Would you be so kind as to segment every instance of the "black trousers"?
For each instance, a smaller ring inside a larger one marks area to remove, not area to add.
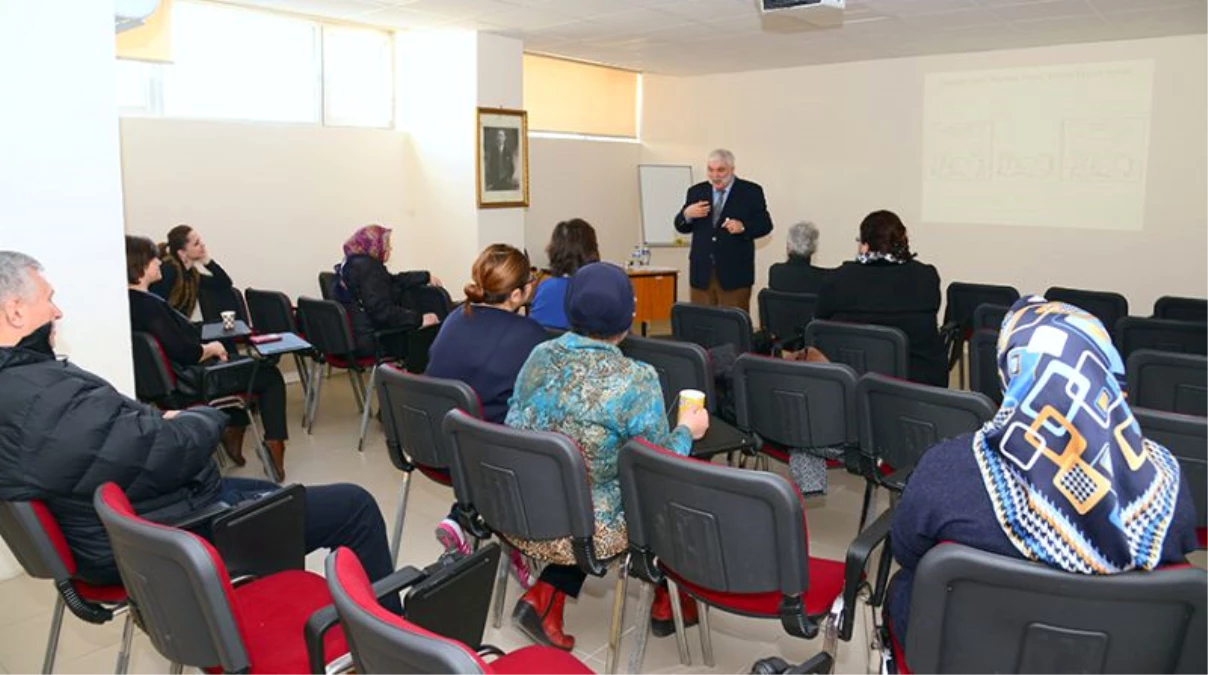
[[[580,591],[586,579],[586,573],[576,566],[554,565],[545,565],[538,581],[547,583],[560,591],[573,598],[577,598]]]

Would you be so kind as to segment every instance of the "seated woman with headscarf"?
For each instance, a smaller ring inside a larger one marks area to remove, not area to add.
[[[633,287],[624,270],[609,263],[590,263],[578,269],[567,285],[565,307],[572,331],[535,347],[518,375],[506,421],[513,428],[559,432],[575,441],[584,454],[592,493],[596,529],[593,541],[596,554],[602,560],[622,553],[628,543],[618,475],[618,453],[629,440],[637,437],[685,456],[708,428],[708,413],[700,409],[680,415],[676,428],[669,429],[659,378],[653,366],[625,357],[618,346],[632,326],[635,306]],[[575,563],[569,538],[545,541],[512,541],[513,545],[531,557],[548,563],[534,586],[518,602],[512,615],[519,628],[535,641],[570,651],[576,640],[563,632],[563,609],[567,596],[576,597],[587,575]],[[656,595],[652,616],[657,635],[669,634],[671,622],[669,595],[663,590]],[[684,605],[686,622],[695,621],[694,602]]]
[[[336,300],[345,306],[351,321],[358,357],[376,356],[380,348],[382,355],[400,359],[406,358],[407,338],[402,332],[383,337],[380,346],[374,332],[395,329],[415,329],[438,324],[448,311],[443,291],[434,291],[429,285],[440,287],[440,280],[425,271],[413,271],[391,274],[386,266],[392,252],[391,239],[392,230],[379,225],[368,225],[358,230],[343,243],[344,260],[334,268],[337,276],[334,292]]]
[[[1196,549],[1196,513],[1189,488],[1172,453],[1142,435],[1123,394],[1124,366],[1106,331],[1097,319],[1076,307],[1031,296],[1014,304],[998,341],[998,366],[1005,397],[998,415],[975,434],[949,439],[928,450],[914,471],[894,515],[891,536],[892,553],[902,568],[890,585],[885,612],[895,638],[904,645],[915,569],[925,554],[942,541],[957,543],[1000,555],[1033,560],[1077,574],[1110,574],[1183,562],[1187,553]],[[1062,472],[1067,453],[1078,453],[1072,471]],[[1083,490],[1075,473],[1095,488]]]

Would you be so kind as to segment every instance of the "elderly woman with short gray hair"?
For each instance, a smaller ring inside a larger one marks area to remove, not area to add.
[[[769,272],[769,287],[778,291],[817,294],[832,271],[831,269],[817,267],[812,264],[812,258],[817,249],[819,231],[813,222],[803,221],[795,224],[789,228],[787,243],[787,261],[772,265]]]

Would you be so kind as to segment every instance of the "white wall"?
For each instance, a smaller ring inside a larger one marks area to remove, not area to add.
[[[703,163],[710,148],[726,146],[737,154],[738,174],[763,184],[777,230],[758,247],[758,287],[765,283],[767,267],[784,255],[784,233],[793,221],[809,218],[822,229],[820,263],[833,266],[853,254],[859,221],[870,210],[887,207],[901,214],[921,259],[936,265],[944,282],[955,280],[1013,284],[1022,291],[1041,292],[1052,284],[1109,290],[1125,293],[1134,314],[1149,314],[1154,299],[1164,293],[1205,297],[1205,250],[1208,243],[1206,132],[1206,37],[1192,36],[888,60],[688,78],[645,77],[642,162]],[[923,80],[927,73],[1153,58],[1155,70],[1144,230],[1130,231],[919,223],[921,207]],[[654,262],[687,266],[685,250],[655,250]],[[684,103],[708,100],[703,107]]]
[[[639,144],[555,138],[530,138],[531,203],[525,228],[525,245],[534,264],[544,266],[548,262],[545,249],[555,225],[561,221],[580,216],[597,230],[602,259],[624,264],[640,237],[637,170],[641,149]]]
[[[58,327],[57,351],[113,383],[120,391],[134,393],[124,270],[116,104],[112,4],[87,0],[71,0],[63,2],[0,2],[0,80],[3,84],[3,102],[0,106],[0,247],[29,253],[43,262],[64,316]]]
[[[141,118],[121,119],[122,182],[126,206],[126,231],[162,241],[172,226],[185,222],[199,230],[211,253],[239,286],[279,290],[294,298],[302,294],[318,298],[317,272],[328,270],[342,258],[341,243],[359,226],[375,222],[397,229],[391,267],[397,270],[426,267],[422,247],[411,244],[404,190],[408,174],[404,171],[406,137],[392,130],[329,128],[315,126]]]

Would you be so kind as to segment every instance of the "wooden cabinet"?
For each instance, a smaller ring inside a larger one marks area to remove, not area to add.
[[[646,268],[632,268],[627,271],[634,288],[636,300],[636,310],[635,323],[643,325],[652,321],[665,321],[670,319],[672,305],[676,302],[677,294],[678,270],[674,268]]]

